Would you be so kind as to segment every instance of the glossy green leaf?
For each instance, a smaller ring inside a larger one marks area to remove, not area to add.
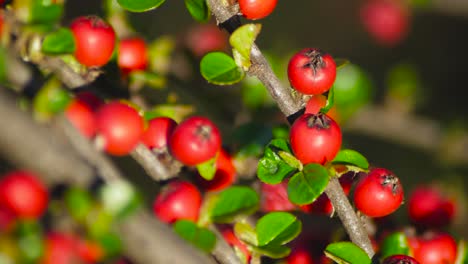
[[[239,82],[243,78],[245,74],[243,70],[237,66],[233,58],[224,53],[220,52],[211,52],[204,56],[200,63],[200,70],[202,75],[208,82],[219,85],[228,85],[233,84]]]
[[[334,87],[332,86],[328,92],[327,101],[326,100],[326,105],[322,108],[320,110],[321,113],[327,114],[330,109],[334,106]]]
[[[265,215],[259,219],[256,226],[256,230],[258,242],[258,246],[262,247],[268,245],[281,245],[285,244],[289,242],[293,239],[300,233],[302,226],[301,222],[292,214],[285,212],[273,212]]]
[[[291,251],[292,250],[288,247],[281,245],[269,244],[269,245],[262,247],[253,247],[252,250],[257,253],[259,253],[268,257],[275,259],[283,258],[289,255]]]
[[[191,15],[196,21],[201,22],[205,22],[209,21],[210,17],[210,11],[208,6],[206,0],[185,0],[185,3],[186,7]]]
[[[66,191],[65,196],[65,204],[71,216],[77,221],[84,221],[91,210],[93,205],[93,201],[90,193],[82,189],[76,187],[72,187]]]
[[[316,200],[324,191],[329,181],[329,176],[327,170],[321,165],[312,163],[305,166],[303,170],[297,173],[289,180],[288,185],[288,196],[291,202],[298,205],[302,205],[309,204]]]
[[[121,254],[123,247],[122,242],[119,235],[116,234],[111,232],[107,232],[107,233],[100,234],[96,239],[97,242],[102,246],[105,253],[106,253],[106,257],[113,257]]]
[[[73,53],[76,47],[74,38],[73,34],[69,29],[65,28],[61,28],[56,31],[46,35],[43,41],[42,48],[42,52],[49,54],[60,54]]]
[[[261,30],[261,24],[245,24],[234,31],[231,35],[229,40],[231,45],[233,48],[233,53],[236,63],[240,67],[245,71],[249,69],[251,64],[250,57],[251,49],[254,42]]]
[[[408,255],[410,251],[410,250],[407,238],[403,232],[395,232],[395,233],[388,235],[384,240],[381,245],[381,253],[382,259],[383,259],[389,256],[402,254],[404,255]]]
[[[258,245],[257,234],[255,230],[249,223],[245,222],[236,222],[234,226],[234,232],[236,236],[237,237],[244,242],[248,244],[256,246]]]
[[[199,173],[204,179],[208,180],[212,180],[215,174],[217,169],[216,166],[216,162],[217,156],[213,158],[196,166]]]
[[[173,225],[174,231],[182,237],[182,238],[191,243],[198,248],[206,252],[211,252],[214,247],[216,243],[216,237],[214,233],[207,229],[198,227],[194,222],[187,220],[179,220]]]
[[[125,9],[129,11],[136,12],[144,12],[159,7],[166,0],[117,0],[118,3]]]
[[[291,155],[286,155],[291,153],[290,147],[285,139],[273,139],[267,146],[265,150],[264,155],[259,161],[257,171],[258,176],[261,181],[270,184],[277,184],[283,181],[283,179],[290,175],[290,174],[296,170],[296,168],[287,163],[300,166],[300,162],[298,163],[294,163],[295,158]],[[280,156],[279,152],[283,152]],[[287,162],[282,157],[286,158]],[[287,159],[292,156],[290,160]]]
[[[211,217],[214,222],[228,222],[233,220],[237,215],[244,214],[249,214],[254,212],[258,208],[259,199],[258,195],[252,188],[244,186],[234,186],[220,192],[216,204],[211,212]]]
[[[353,165],[357,167],[365,170],[369,169],[369,164],[367,160],[363,155],[358,152],[354,150],[348,149],[342,149],[344,150],[340,150],[332,162],[332,163],[337,164],[344,164]]]
[[[64,8],[63,4],[58,4],[52,3],[55,1],[45,0],[32,0],[32,4],[30,8],[31,12],[30,22],[36,24],[36,23],[43,24],[52,24],[59,21],[62,16]]]
[[[457,257],[455,263],[456,264],[468,264],[468,247],[465,241],[464,240],[460,240],[459,244],[458,242]]]
[[[67,90],[63,89],[61,83],[57,79],[53,78],[47,81],[47,82],[36,95],[33,101],[33,108],[35,112],[36,118],[43,120],[47,119],[56,114],[64,110],[69,103],[71,98]]]
[[[371,259],[367,255],[361,248],[354,244],[350,242],[339,242],[333,243],[328,245],[325,250],[325,255],[329,258],[338,263],[348,264],[371,264]]]

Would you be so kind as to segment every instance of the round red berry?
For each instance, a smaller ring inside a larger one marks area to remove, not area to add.
[[[288,257],[287,256],[286,263],[289,264],[313,264],[314,262],[310,253],[310,252],[305,249],[301,248],[295,250],[294,249]]]
[[[153,210],[156,216],[163,222],[171,223],[181,219],[190,220],[194,222],[198,220],[199,211],[202,199],[199,190],[191,183],[184,181],[173,181],[164,187],[155,200],[153,206]]]
[[[326,115],[320,113],[316,115],[310,114],[305,114],[298,118],[293,124],[290,131],[290,139],[291,147],[295,156],[304,164],[313,163],[317,163],[324,164],[332,160],[336,155],[340,149],[342,141],[342,136],[341,129],[335,121]]]
[[[169,140],[169,149],[171,154],[178,160],[184,164],[191,166],[199,164],[214,158],[221,148],[221,138],[219,130],[210,120],[204,117],[195,116],[185,120],[177,126]]]
[[[176,121],[168,117],[158,117],[150,120],[146,129],[142,137],[142,141],[148,148],[153,149],[161,149],[166,148],[170,137],[177,125]]]
[[[394,255],[388,257],[383,260],[382,264],[419,264],[419,262],[415,259],[409,256],[403,255]]]
[[[142,38],[138,37],[132,37],[134,38],[129,38],[121,40],[118,49],[118,65],[124,73],[128,73],[132,71],[141,70],[145,70],[148,64],[148,59],[146,43]]]
[[[377,42],[383,45],[392,46],[401,42],[408,33],[409,25],[409,13],[398,1],[384,0],[369,0],[361,8],[360,12],[361,20],[366,30],[374,37]]]
[[[389,170],[381,168],[375,168],[368,174],[361,179],[356,186],[354,194],[354,202],[358,210],[370,217],[382,217],[393,213],[403,203],[403,188],[398,178]]]
[[[110,59],[114,50],[115,42],[115,33],[112,27],[100,18],[95,16],[89,16],[85,17],[83,16],[75,19],[71,24],[70,28],[74,35],[76,47],[75,54],[76,59],[82,64],[89,67],[96,66],[101,66],[107,63]]]
[[[295,54],[290,60],[288,66],[288,76],[291,86],[298,91],[304,94],[314,95],[323,93],[329,90],[332,86],[336,77],[336,65],[332,57],[328,54],[314,48],[306,48]]]
[[[277,0],[240,0],[238,1],[241,14],[248,19],[254,20],[263,18],[267,16],[272,13],[275,8],[277,4]]]
[[[235,168],[231,157],[225,150],[221,149],[216,159],[215,165],[216,169],[215,174],[212,180],[207,180],[199,176],[199,180],[200,184],[205,190],[210,191],[219,191],[224,189],[232,185],[236,178],[236,168]]]
[[[120,156],[125,155],[132,151],[139,142],[144,130],[144,123],[142,118],[135,109],[126,104],[117,101],[113,101],[104,105],[97,111],[96,115],[98,135],[103,138],[105,150],[112,155]]]
[[[246,261],[241,262],[243,263],[249,263],[251,256],[251,254],[246,245],[246,244],[239,240],[232,230],[233,229],[227,228],[225,228],[222,232],[223,237],[230,246],[238,248],[240,251],[244,256]]]
[[[447,225],[454,219],[456,207],[455,205],[455,201],[444,196],[441,191],[434,187],[424,186],[420,186],[412,192],[408,201],[408,211],[410,219],[415,223],[422,226],[427,227],[439,228]]]
[[[326,97],[320,94],[318,95],[313,95],[308,101],[306,105],[305,113],[308,114],[318,114],[322,108],[326,106],[327,99]],[[335,106],[334,106],[325,114],[327,115],[333,119],[333,120],[338,121],[338,114]]]
[[[73,263],[79,259],[79,256],[77,250],[77,239],[73,236],[69,234],[59,233],[51,233],[47,235],[45,242],[45,246],[43,260],[39,263],[46,264],[66,264]]]
[[[187,46],[192,52],[195,56],[200,57],[204,55],[209,52],[216,51],[221,51],[227,49],[228,39],[226,33],[222,31],[219,27],[213,24],[199,24],[194,27],[190,29],[188,33],[185,41]]]
[[[409,239],[409,243],[413,253],[413,257],[422,264],[432,264],[451,263],[455,263],[457,255],[457,246],[456,242],[453,237],[448,234],[440,232],[439,233],[429,232],[422,235],[424,236]]]
[[[65,110],[65,115],[75,128],[76,128],[85,136],[89,138],[93,137],[96,132],[96,121],[95,116],[92,110],[85,104],[79,100],[74,100],[69,104]]]
[[[6,174],[0,181],[0,203],[12,212],[18,217],[23,218],[29,218],[36,219],[43,215],[47,207],[48,201],[48,195],[47,190],[43,183],[39,180],[37,176],[29,172],[23,171],[16,171]]]
[[[260,209],[262,212],[283,211],[293,211],[297,207],[289,201],[287,190],[287,181],[283,181],[282,183],[271,185],[273,184],[261,183],[260,188]]]

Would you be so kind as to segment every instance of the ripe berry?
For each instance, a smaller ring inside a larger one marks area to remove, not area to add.
[[[76,243],[76,248],[78,256],[87,263],[96,263],[100,261],[104,258],[105,254],[103,247],[98,243],[93,241],[79,239]]]
[[[210,191],[219,191],[224,189],[232,185],[236,178],[236,169],[232,161],[231,157],[225,150],[221,149],[217,157],[215,162],[216,170],[215,174],[212,180],[206,180],[200,176],[198,178],[201,185],[205,190]]]
[[[287,258],[286,261],[287,264],[313,264],[314,262],[310,253],[305,249],[299,248],[301,249],[293,250],[291,253]]]
[[[95,16],[89,16],[87,17],[78,17],[72,22],[70,28],[74,35],[76,47],[75,54],[76,59],[82,64],[89,67],[95,66],[99,67],[107,63],[111,59],[115,44],[115,33],[112,27],[100,18]]]
[[[233,247],[236,247],[244,256],[246,261],[242,262],[243,263],[250,263],[251,254],[246,245],[240,240],[235,236],[234,232],[229,228],[227,228],[221,231],[224,238],[229,245]]]
[[[287,190],[287,181],[283,182],[278,184],[272,185],[264,183],[261,183],[260,190],[261,197],[260,204],[260,208],[262,212],[283,211],[292,211],[297,207],[289,201]]]
[[[224,31],[223,31],[217,26],[213,24],[199,24],[194,27],[190,29],[188,33],[185,41],[186,45],[191,51],[195,56],[200,57],[204,55],[209,52],[216,51],[221,51],[226,49],[228,42],[228,38]]]
[[[315,95],[311,97],[308,101],[306,105],[305,113],[308,114],[318,114],[321,108],[325,107],[327,101],[326,97],[320,94],[319,95]],[[338,121],[338,114],[334,105],[326,114],[327,115],[333,119],[333,120]]]
[[[376,41],[383,45],[392,46],[401,42],[408,32],[409,24],[409,15],[407,10],[402,5],[402,4],[396,1],[384,0],[370,0],[362,6],[360,12],[361,20],[366,30],[374,37]]]
[[[129,38],[121,40],[118,49],[118,65],[124,73],[128,73],[132,71],[141,70],[145,70],[148,64],[148,60],[147,49],[145,42],[142,38],[135,37],[133,38]]]
[[[0,203],[6,208],[10,210],[19,218],[31,218],[35,219],[40,217],[45,212],[48,201],[48,195],[47,190],[43,183],[39,181],[37,176],[29,172],[23,171],[16,171],[6,174],[0,181]]]
[[[267,16],[272,13],[275,8],[277,4],[277,0],[239,0],[239,5],[240,11],[245,18],[249,19],[254,20],[263,18]]]
[[[95,116],[92,110],[85,104],[79,100],[74,100],[69,104],[65,110],[65,115],[75,128],[76,128],[85,136],[89,138],[93,137],[96,132],[96,121]]]
[[[383,260],[382,264],[419,264],[419,262],[415,259],[409,256],[403,255],[395,255],[387,257]]]
[[[444,196],[440,191],[434,187],[420,186],[411,193],[408,203],[408,210],[410,219],[415,223],[422,226],[427,227],[439,228],[448,225],[453,220],[455,213],[455,201],[454,201]]]
[[[451,263],[455,263],[457,255],[457,245],[455,240],[448,234],[440,232],[438,233],[428,232],[430,233],[425,233],[422,237],[412,238],[409,239],[410,248],[412,249],[413,255],[416,260],[422,264],[432,264]]]
[[[168,117],[158,117],[150,120],[146,129],[142,137],[142,143],[146,145],[149,149],[159,149],[166,148],[170,137],[177,125],[176,121]]]
[[[103,100],[97,96],[92,92],[88,91],[81,91],[76,94],[75,98],[83,104],[84,104],[90,109],[94,112],[100,107],[104,104]]]
[[[79,258],[77,250],[77,241],[75,237],[69,234],[57,233],[49,233],[46,238],[44,255],[40,264],[67,264],[76,262]]]
[[[138,143],[143,133],[144,128],[144,124],[143,120],[136,110],[126,104],[117,101],[113,101],[106,104],[101,107],[96,114],[98,135],[103,138],[105,150],[112,155],[120,156],[125,155],[132,151],[133,149]]]
[[[390,214],[396,210],[401,204],[403,200],[403,189],[399,180],[391,171],[381,168],[374,168],[370,173],[360,180],[356,186],[354,197],[354,202],[358,210],[359,210],[364,214],[370,217],[382,217]]]
[[[336,65],[332,57],[328,54],[314,48],[306,48],[295,54],[290,60],[288,66],[288,76],[291,86],[298,91],[304,94],[314,95],[323,93],[329,90],[332,86],[336,77]]]
[[[192,184],[185,181],[173,181],[164,187],[161,192],[157,196],[153,205],[153,210],[155,214],[161,221],[171,223],[183,219],[190,220],[194,222],[198,220],[199,211],[202,199],[199,190]]]
[[[305,114],[298,118],[291,127],[290,134],[290,139],[291,147],[295,156],[304,164],[313,163],[317,163],[324,164],[332,160],[338,152],[341,146],[342,136],[340,128],[334,120],[323,114],[320,113],[316,115]]]
[[[215,156],[221,148],[221,139],[219,130],[210,120],[204,117],[195,116],[185,120],[177,126],[169,140],[169,149],[171,154],[178,160],[184,164],[191,166],[199,164],[214,158]]]

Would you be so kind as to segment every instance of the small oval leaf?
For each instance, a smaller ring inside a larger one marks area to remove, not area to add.
[[[65,28],[61,28],[56,31],[46,35],[43,41],[42,46],[42,52],[49,54],[55,55],[60,54],[73,53],[76,48],[75,42],[73,34],[69,29]]]
[[[332,86],[328,92],[328,94],[326,104],[323,108],[320,109],[320,112],[324,114],[327,114],[334,105],[334,87]]]
[[[283,258],[289,255],[291,251],[292,250],[288,247],[281,245],[275,245],[271,244],[273,245],[269,245],[262,247],[252,247],[252,250],[257,253],[275,259]]]
[[[258,176],[261,181],[270,184],[277,184],[283,181],[283,179],[293,173],[297,169],[294,167],[301,167],[300,161],[295,161],[295,157],[292,157],[290,147],[285,139],[273,139],[267,146],[265,150],[264,155],[260,160],[258,164],[257,173]]]
[[[185,3],[186,7],[191,15],[196,21],[201,22],[207,22],[210,18],[210,11],[208,6],[206,0],[185,0]]]
[[[296,216],[286,212],[273,212],[267,214],[258,220],[256,228],[258,242],[258,246],[262,247],[269,245],[282,245],[289,242],[293,239],[300,233],[301,229],[301,222],[297,220]]]
[[[316,200],[324,191],[329,181],[329,176],[327,170],[321,165],[312,163],[305,166],[303,170],[297,173],[289,180],[288,185],[288,196],[291,202],[298,205],[302,205],[309,204]]]
[[[216,172],[217,168],[215,162],[216,164],[217,154],[215,157],[211,159],[196,166],[199,173],[204,179],[208,180],[212,180]]]
[[[245,24],[234,31],[231,35],[229,40],[231,45],[233,48],[233,52],[235,60],[238,66],[243,68],[246,72],[250,67],[251,63],[250,58],[250,54],[252,46],[256,38],[261,30],[261,24]]]
[[[325,255],[329,258],[338,263],[361,264],[371,264],[371,259],[367,255],[361,248],[354,244],[350,242],[339,242],[333,243],[328,245],[325,250]]]
[[[205,228],[198,227],[195,223],[188,220],[180,220],[175,223],[173,227],[176,233],[180,235],[182,238],[191,243],[198,248],[206,252],[211,252],[214,247],[216,243],[216,235],[209,230]]]
[[[259,198],[257,193],[251,188],[244,186],[234,186],[220,192],[217,201],[210,214],[213,221],[216,222],[227,222],[231,221],[234,217],[240,214],[246,214],[253,213],[257,208],[259,202]]]
[[[132,12],[144,12],[159,7],[166,0],[117,0],[118,3],[125,9]]]
[[[381,246],[381,253],[382,259],[394,255],[408,255],[410,251],[410,250],[407,238],[403,232],[395,232],[395,233],[388,235],[384,240]]]
[[[211,52],[204,56],[200,63],[200,70],[203,77],[209,82],[214,84],[223,85],[229,85],[238,82],[243,78],[245,74],[243,70],[239,68],[232,58],[226,54],[221,52]]]
[[[332,163],[337,164],[346,164],[353,165],[359,168],[366,170],[369,168],[369,164],[367,160],[363,155],[358,152],[354,150],[348,149],[342,149],[344,150],[340,150],[332,162]]]

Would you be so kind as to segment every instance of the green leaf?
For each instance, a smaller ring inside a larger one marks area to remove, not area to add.
[[[69,29],[65,28],[61,28],[56,31],[46,35],[43,41],[42,48],[42,52],[49,54],[61,54],[72,53],[76,50],[75,42],[73,34]]]
[[[265,150],[264,155],[259,161],[257,171],[258,176],[261,181],[270,184],[277,184],[283,181],[283,179],[290,175],[290,174],[297,169],[289,164],[300,167],[302,166],[299,161],[295,161],[295,158],[291,155],[286,155],[291,153],[290,147],[285,139],[273,139],[267,146]]]
[[[366,170],[370,169],[369,168],[369,164],[367,160],[363,155],[358,152],[354,150],[348,149],[342,149],[344,150],[340,150],[332,162],[332,163],[337,164],[344,164],[353,165],[357,167]]]
[[[273,212],[267,214],[258,220],[256,227],[257,236],[258,242],[258,246],[262,247],[269,245],[283,245],[289,242],[295,238],[300,232],[302,226],[300,221],[293,215],[289,213],[285,212]]]
[[[455,263],[456,264],[468,264],[468,250],[466,242],[464,240],[460,240],[457,251],[457,257]]]
[[[258,246],[257,234],[253,227],[250,224],[246,222],[236,222],[234,226],[234,232],[236,236],[237,237],[244,242],[250,245]]]
[[[136,83],[142,83],[146,84],[150,87],[156,89],[163,89],[165,86],[167,82],[166,78],[163,76],[159,75],[155,73],[143,71],[132,71],[129,75],[129,86]]]
[[[141,205],[141,200],[138,194],[135,189],[132,185],[125,181],[114,181],[104,186],[103,186],[100,192],[100,197],[104,208],[114,216],[117,218],[123,218],[131,213]]]
[[[62,16],[64,7],[63,8],[63,4],[54,4],[53,1],[47,0],[32,0],[31,11],[31,23],[36,24],[34,23],[45,24],[52,24],[58,21]]]
[[[354,244],[350,242],[339,242],[333,243],[328,245],[325,250],[325,255],[329,258],[338,263],[361,264],[371,264],[371,259],[367,255],[361,248]]]
[[[122,242],[119,235],[116,234],[111,232],[106,232],[108,233],[99,234],[96,240],[103,248],[103,250],[106,254],[106,258],[110,258],[121,254],[123,247]]]
[[[322,165],[312,163],[305,166],[303,170],[297,173],[289,180],[288,185],[288,196],[291,202],[298,205],[302,205],[309,204],[316,200],[324,191],[329,181],[329,176],[327,171]]]
[[[391,234],[386,237],[382,243],[381,248],[381,253],[382,259],[394,255],[400,255],[398,254],[408,255],[410,251],[410,250],[407,238],[403,232],[396,232],[392,234]]]
[[[211,52],[204,56],[200,63],[200,70],[202,75],[208,82],[219,85],[228,85],[233,84],[239,82],[243,78],[245,74],[243,70],[237,66],[233,59],[225,53],[219,52]]]
[[[204,179],[208,180],[212,180],[215,174],[217,169],[216,167],[216,163],[217,155],[215,157],[211,159],[196,166],[199,173]]]
[[[259,198],[257,193],[251,188],[244,186],[234,186],[220,192],[216,204],[211,212],[211,217],[214,222],[227,222],[231,221],[234,217],[240,214],[246,214],[253,213],[257,208],[259,202]]]
[[[271,258],[276,259],[283,258],[289,255],[291,251],[291,249],[285,246],[281,245],[276,245],[272,244],[262,247],[252,247],[253,251],[261,254]]]
[[[351,62],[348,59],[338,58],[336,59],[335,60],[336,68],[339,69],[342,67],[343,67],[349,64]]]
[[[15,229],[15,238],[17,239],[19,251],[21,256],[21,263],[37,263],[42,255],[44,251],[43,237],[42,228],[38,221],[28,220],[21,220],[16,224]]]
[[[65,196],[65,203],[68,210],[72,217],[76,220],[81,222],[85,220],[88,214],[91,210],[93,205],[93,201],[90,193],[80,188],[72,187],[66,191]]]
[[[173,227],[176,233],[179,234],[182,238],[191,243],[198,248],[206,252],[211,252],[214,247],[216,243],[216,236],[209,229],[203,228],[198,227],[195,223],[188,220],[180,220],[175,223]]]
[[[210,11],[208,6],[206,0],[185,0],[185,3],[186,7],[191,15],[196,21],[201,22],[205,22],[209,21],[210,17]]]
[[[334,106],[334,87],[332,86],[329,91],[328,93],[326,105],[322,108],[320,110],[321,113],[326,114],[327,114],[330,109]]]
[[[129,11],[136,12],[142,12],[150,10],[159,7],[166,0],[117,0],[118,3],[125,9]]]
[[[233,48],[233,53],[236,63],[240,67],[245,71],[249,69],[251,64],[250,57],[251,49],[254,42],[261,30],[261,24],[245,24],[234,31],[231,35],[229,40],[231,45]]]
[[[71,99],[71,98],[67,90],[63,89],[61,84],[56,78],[51,78],[41,89],[37,94],[33,100],[33,108],[35,112],[36,118],[42,120],[46,120],[53,115],[58,113],[64,110],[68,105]]]

